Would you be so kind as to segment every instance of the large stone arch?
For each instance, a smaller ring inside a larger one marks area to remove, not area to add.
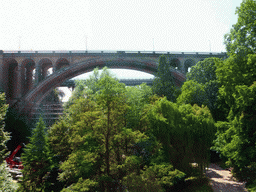
[[[117,58],[113,59],[100,58],[96,59],[90,59],[80,62],[74,64],[57,71],[52,74],[52,75],[47,77],[46,79],[42,81],[21,99],[23,103],[22,106],[24,106],[23,110],[30,111],[34,107],[39,105],[46,95],[52,91],[55,88],[67,80],[82,74],[86,72],[91,72],[96,66],[100,69],[106,66],[110,68],[131,69],[153,74],[157,71],[157,63],[151,60],[131,59],[125,59]],[[180,73],[176,74],[178,80],[185,79],[184,74]]]

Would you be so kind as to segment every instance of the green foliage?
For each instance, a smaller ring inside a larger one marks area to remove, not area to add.
[[[163,192],[165,191],[161,186],[155,179],[155,176],[153,172],[148,174],[147,176],[149,177],[145,178],[144,179],[141,175],[137,175],[134,172],[130,174],[126,176],[125,176],[122,183],[125,187],[127,189],[130,191],[135,192],[145,191],[146,192],[152,192],[156,191]]]
[[[192,66],[190,72],[187,73],[187,78],[186,82],[182,85],[182,92],[179,96],[177,100],[178,103],[182,103],[194,105],[195,104],[200,105],[198,106],[207,105],[210,110],[214,119],[217,120],[224,120],[227,115],[225,108],[218,93],[219,91],[220,84],[216,76],[216,71],[217,65],[221,66],[223,63],[222,59],[212,57],[214,58],[208,58],[203,61],[198,62],[195,66]]]
[[[229,118],[229,123],[219,123],[218,130],[216,134],[217,138],[214,142],[214,148],[219,151],[220,151],[222,155],[228,159],[226,163],[230,166],[234,167],[234,172],[238,177],[244,174],[249,166],[255,162],[256,150],[256,132],[255,128],[256,118],[256,110],[255,106],[256,102],[255,98],[256,90],[256,83],[249,87],[244,85],[236,86],[236,91],[233,95],[235,102],[230,113]],[[254,172],[255,175],[255,169]]]
[[[143,112],[143,108],[150,102],[150,98],[153,94],[151,88],[144,83],[138,86],[126,87],[126,92],[127,102],[129,106],[128,113],[127,111],[126,118],[127,123],[125,127],[130,128],[134,130],[138,130],[142,131],[141,128],[142,128],[140,119],[142,118]]]
[[[214,137],[215,130],[214,121],[207,107],[203,107],[201,108],[196,105],[192,106],[183,104],[184,105],[178,105],[174,103],[170,102],[165,99],[162,99],[157,102],[153,108],[148,114],[149,122],[150,120],[152,134],[162,143],[165,159],[168,163],[170,161],[174,167],[186,173],[189,173],[191,169],[189,163],[194,160],[199,164],[199,168],[202,174],[209,161],[209,150],[212,144]]]
[[[205,88],[204,90],[204,85],[200,83],[198,83],[193,80],[189,80],[184,83],[182,87],[182,92],[177,99],[177,103],[179,104],[186,103],[184,104],[189,104],[193,105],[196,104],[200,106],[202,105],[206,105],[207,103],[207,98],[208,100],[206,93]]]
[[[207,58],[202,61],[200,61],[194,66],[192,66],[190,72],[189,71],[186,75],[188,81],[191,80],[193,80],[197,82],[198,83],[205,84],[208,82],[217,80],[216,73],[216,63],[221,63],[223,62],[221,59],[213,57],[209,58]]]
[[[76,100],[80,98],[80,97],[84,97],[86,95],[86,91],[85,86],[86,88],[85,82],[81,80],[76,80],[75,83],[76,86],[73,92],[72,93],[71,97],[69,99],[64,105],[64,109],[68,109],[75,101]]]
[[[238,20],[231,30],[230,33],[225,35],[225,42],[229,57],[229,58],[225,60],[223,64],[217,62],[217,67],[216,74],[221,85],[222,85],[219,91],[220,96],[230,109],[228,117],[228,123],[223,123],[218,125],[218,130],[216,134],[217,138],[214,142],[213,148],[217,149],[227,160],[226,165],[234,167],[233,174],[248,181],[251,180],[244,175],[251,165],[255,163],[256,149],[255,115],[256,111],[255,106],[256,102],[255,98],[256,84],[254,82],[256,78],[256,57],[254,53],[255,51],[255,32],[256,2],[253,0],[244,0],[236,11],[238,15]],[[255,171],[252,173],[256,174]]]
[[[62,92],[56,88],[54,89],[46,96],[42,102],[43,103],[50,103],[48,102],[53,103],[59,103],[61,102],[60,97],[64,96],[63,95],[63,92]]]
[[[217,64],[217,68],[216,73],[219,80],[222,86],[220,89],[220,95],[224,98],[226,103],[228,104],[230,108],[235,105],[235,98],[233,97],[233,93],[236,93],[236,86],[241,85],[245,85],[250,86],[255,81],[256,77],[256,56],[254,55],[248,55],[241,58],[239,58],[236,54],[235,56],[231,56],[227,59],[225,60],[223,64]]]
[[[3,192],[15,192],[17,190],[18,186],[16,183],[14,183],[12,178],[9,172],[8,171],[7,169],[6,171],[7,166],[5,162],[3,163],[1,163],[0,168],[0,191]]]
[[[0,93],[0,164],[3,160],[3,157],[5,153],[7,148],[6,149],[6,144],[7,142],[10,138],[9,133],[5,131],[5,118],[8,106],[6,103],[5,96],[5,94],[4,93]]]
[[[80,178],[79,179],[77,183],[72,185],[67,188],[65,188],[60,192],[74,192],[72,191],[81,192],[90,191],[94,190],[98,186],[98,182],[93,181],[89,179],[82,180],[84,179]]]
[[[167,191],[169,190],[176,185],[180,184],[185,178],[186,174],[176,169],[174,170],[173,166],[169,164],[162,164],[158,165],[154,165],[148,167],[146,166],[143,171],[142,169],[139,175],[132,173],[123,178],[122,185],[126,186],[129,191],[149,191],[147,192],[154,191]]]
[[[152,89],[153,93],[158,95],[161,96],[166,96],[168,100],[173,101],[173,103],[176,99],[177,92],[176,88],[174,84],[174,78],[171,74],[170,67],[167,61],[167,60],[166,56],[162,55],[159,59],[158,70],[153,81],[153,84]]]
[[[22,171],[23,175],[23,178],[19,191],[41,191],[47,188],[49,184],[49,183],[46,182],[47,177],[52,167],[52,163],[50,151],[48,141],[46,128],[43,120],[41,116],[37,124],[36,128],[33,130],[32,135],[30,138],[30,143],[25,147],[24,152],[21,157],[24,168]]]
[[[9,151],[14,151],[20,143],[25,143],[29,141],[28,137],[31,136],[31,128],[30,130],[31,125],[29,124],[28,117],[25,116],[18,113],[17,109],[13,108],[8,108],[5,121],[5,130],[10,133],[11,138],[12,139],[7,142],[7,146]]]
[[[87,91],[85,95],[79,96],[70,103],[69,107],[65,109],[65,114],[59,122],[52,126],[49,132],[50,142],[54,154],[60,156],[60,164],[59,169],[63,170],[59,175],[58,180],[65,183],[65,190],[71,190],[76,188],[83,187],[85,191],[90,189],[97,188],[98,192],[106,189],[108,191],[121,187],[119,182],[125,174],[135,171],[133,161],[128,161],[134,152],[134,144],[145,141],[148,137],[140,131],[126,128],[127,119],[126,116],[129,107],[126,101],[130,99],[127,95],[127,91],[124,84],[119,83],[115,78],[110,77],[108,72],[105,68],[98,79],[94,78],[91,82],[91,86],[95,86],[92,90],[96,87],[95,91]],[[141,91],[140,96],[141,103],[148,99],[148,87],[141,87],[147,91]],[[137,166],[137,171],[144,163],[142,158],[138,157],[141,161]]]
[[[236,24],[233,25],[229,33],[225,35],[225,43],[227,51],[230,56],[236,54],[240,56],[238,57],[244,57],[249,54],[255,53],[256,44],[255,43],[256,31],[255,27],[256,23],[256,1],[254,0],[243,0],[239,8],[238,6],[235,13],[238,15],[238,20]]]

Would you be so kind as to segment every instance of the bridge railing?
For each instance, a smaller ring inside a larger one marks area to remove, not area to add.
[[[224,55],[227,53],[223,52],[187,52],[169,51],[151,51],[127,50],[105,50],[3,50],[1,51],[0,49],[0,53],[40,53],[80,53],[119,53],[136,54],[134,53],[147,54],[190,54],[211,55]]]

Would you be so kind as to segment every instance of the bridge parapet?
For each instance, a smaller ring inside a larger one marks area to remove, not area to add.
[[[93,54],[97,53],[104,54],[150,54],[163,55],[161,54],[168,55],[172,54],[185,55],[224,55],[222,56],[226,55],[226,52],[220,52],[222,53],[216,52],[187,52],[167,51],[139,51],[126,50],[122,51],[116,50],[0,50],[0,54],[11,54],[9,53],[15,54],[34,53],[56,53],[54,54],[60,53],[79,54]]]

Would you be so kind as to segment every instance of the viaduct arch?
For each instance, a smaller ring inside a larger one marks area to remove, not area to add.
[[[91,71],[96,67],[102,68],[106,66],[110,68],[133,69],[152,74],[156,72],[159,58],[163,53],[167,56],[170,66],[170,72],[175,77],[176,85],[180,86],[185,80],[185,75],[189,68],[205,58],[210,57],[216,57],[225,58],[227,54],[220,53],[212,54],[186,53],[171,54],[168,52],[130,52],[119,51],[115,52],[108,52],[104,53],[103,51],[97,52],[77,52],[67,51],[58,53],[54,51],[50,52],[38,51],[31,52],[13,51],[6,51],[4,52],[0,50],[0,88],[6,92],[7,101],[10,106],[14,106],[22,113],[30,113],[34,106],[38,106],[45,96],[54,88],[60,85],[65,81],[78,75]]]

